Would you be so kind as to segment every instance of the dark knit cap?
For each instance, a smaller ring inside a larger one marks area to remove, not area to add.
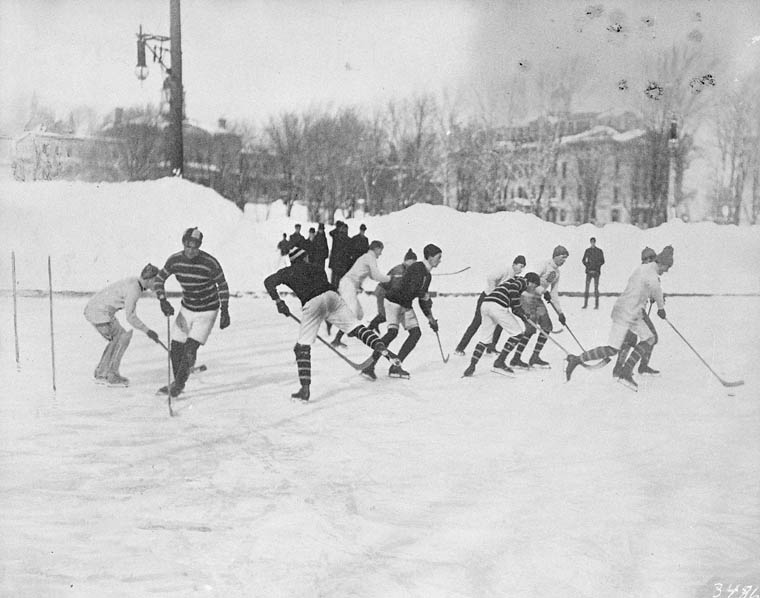
[[[409,260],[417,260],[417,256],[414,251],[410,248],[406,253],[404,257],[404,261]]]
[[[641,259],[642,263],[646,262],[650,262],[654,260],[657,255],[654,249],[647,246],[642,250],[641,255]]]
[[[568,251],[564,246],[560,245],[559,245],[554,248],[553,252],[552,257],[556,257],[561,255],[568,256],[569,256],[569,252]]]
[[[154,277],[158,275],[159,270],[154,264],[149,263],[141,270],[140,278],[147,280]]]
[[[658,264],[664,265],[668,267],[672,267],[674,260],[674,250],[671,245],[667,245],[667,246],[663,248],[662,253],[658,254],[655,260]]]
[[[514,259],[513,264],[522,264],[524,267],[526,264],[526,260],[524,256],[523,255],[519,255]]]
[[[423,251],[424,259],[428,259],[434,256],[442,253],[442,250],[437,246],[433,244],[429,244],[424,247]]]

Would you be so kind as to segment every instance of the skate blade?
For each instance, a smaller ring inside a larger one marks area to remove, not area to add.
[[[512,378],[516,377],[515,373],[514,372],[510,372],[496,368],[491,368],[491,372],[499,374],[506,377],[510,377]]]
[[[408,375],[392,374],[388,374],[389,379],[390,378],[405,379],[410,379],[410,376]]]
[[[528,370],[533,369],[542,369],[546,370],[551,369],[551,365],[542,365],[534,364],[530,366],[529,366]]]
[[[621,378],[617,378],[616,381],[620,384],[632,391],[634,392],[638,392],[638,387],[634,385],[633,385],[628,381]]]

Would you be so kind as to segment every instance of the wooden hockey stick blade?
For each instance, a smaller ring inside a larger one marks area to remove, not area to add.
[[[724,387],[736,387],[744,385],[744,381],[743,380],[733,381],[726,381],[720,378],[718,378],[721,383]]]
[[[323,338],[317,334],[317,339],[320,341],[345,362],[358,371],[362,370],[369,366],[374,360],[372,355],[364,361],[360,363],[357,363],[351,360],[344,355]],[[300,319],[291,313],[289,316],[300,324]]]
[[[467,266],[467,267],[461,269],[453,272],[437,273],[432,273],[433,276],[443,276],[454,275],[459,274],[468,270],[472,267],[471,266]]]

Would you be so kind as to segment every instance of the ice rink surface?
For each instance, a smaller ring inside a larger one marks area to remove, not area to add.
[[[231,301],[232,327],[215,331],[198,355],[209,371],[192,376],[170,419],[165,399],[153,394],[166,380],[166,353],[137,332],[120,368],[131,381],[129,389],[96,386],[90,377],[105,344],[81,314],[87,298],[54,296],[56,392],[52,391],[48,298],[21,298],[18,305],[20,369],[16,370],[11,297],[0,297],[1,451],[0,594],[8,596],[358,596],[365,597],[576,596],[709,597],[731,585],[760,587],[760,343],[760,298],[668,298],[668,318],[723,379],[747,381],[730,394],[664,322],[654,318],[661,336],[651,362],[663,375],[642,380],[637,394],[612,381],[611,370],[579,371],[565,384],[562,351],[550,341],[543,354],[553,365],[552,370],[524,372],[514,380],[490,373],[490,355],[483,358],[473,379],[460,378],[470,358],[453,357],[444,365],[433,333],[423,324],[423,338],[406,363],[412,379],[367,381],[318,343],[313,348],[312,402],[306,405],[288,399],[298,385],[293,353],[297,324],[279,315],[269,299],[238,298]],[[601,310],[580,310],[580,298],[563,301],[573,331],[586,348],[606,343],[612,298],[602,298]],[[451,352],[473,313],[475,297],[436,298],[444,352]],[[154,298],[139,302],[138,314],[163,337],[167,327]],[[352,338],[346,354],[360,361],[369,351]],[[551,337],[575,352],[573,339],[566,331]]]

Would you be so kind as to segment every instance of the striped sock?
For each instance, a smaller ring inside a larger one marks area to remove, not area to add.
[[[302,386],[306,386],[310,385],[311,377],[311,364],[310,355],[311,347],[308,345],[302,345],[297,343],[294,347],[299,378]]]

